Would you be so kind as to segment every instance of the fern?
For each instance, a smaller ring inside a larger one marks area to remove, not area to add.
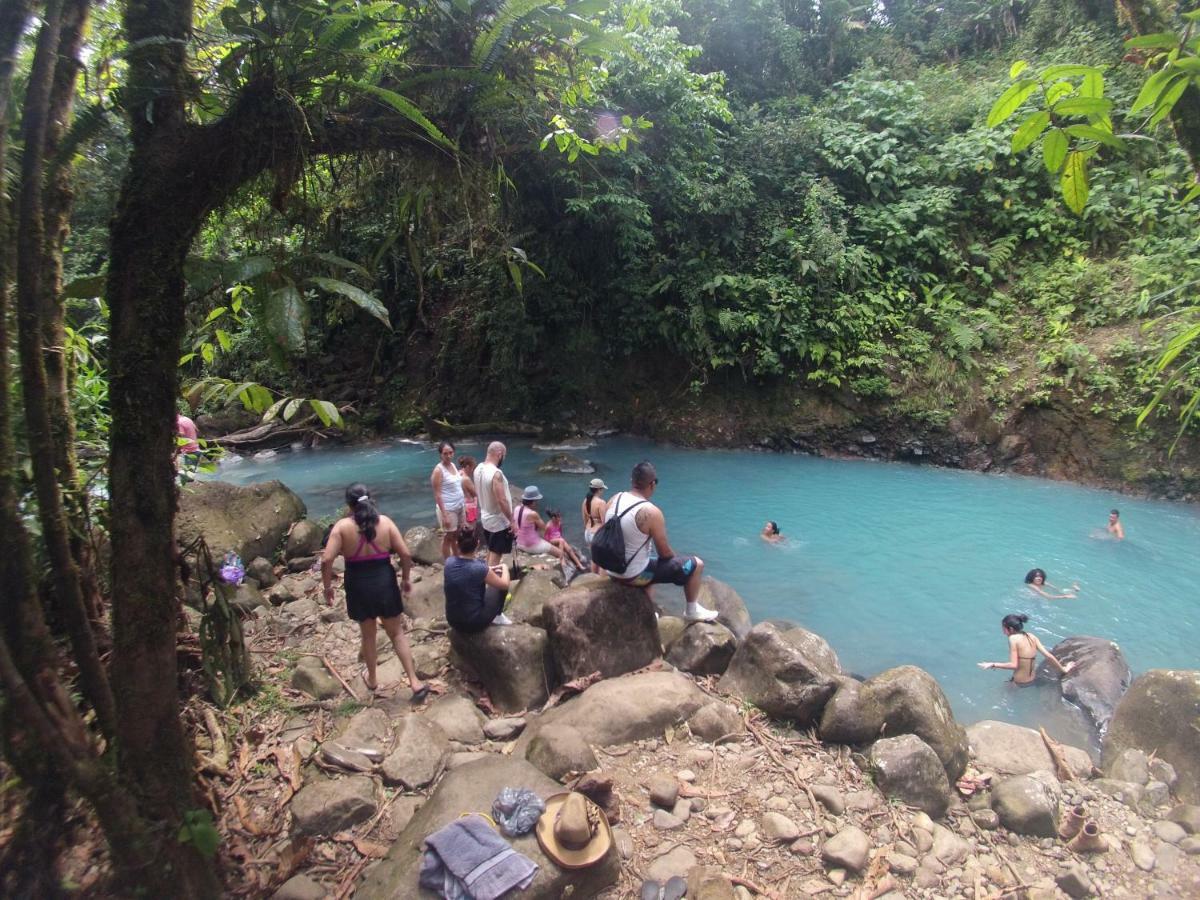
[[[504,50],[516,25],[540,9],[551,4],[554,0],[506,0],[499,10],[489,29],[477,39],[472,50],[472,60],[484,72],[492,71]]]
[[[421,110],[409,100],[394,91],[364,82],[357,82],[352,85],[364,92],[376,97],[418,126],[438,145],[452,152],[456,149],[453,145],[433,122],[427,118]]]
[[[992,242],[988,249],[989,265],[993,270],[1003,268],[1010,260],[1019,242],[1019,235],[1011,234],[999,238]]]

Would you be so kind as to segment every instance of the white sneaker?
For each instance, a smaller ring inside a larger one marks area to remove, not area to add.
[[[503,626],[516,624],[502,612],[494,618],[491,624]]]
[[[696,603],[693,609],[690,605],[685,615],[685,620],[691,622],[698,622],[712,621],[718,618],[719,612],[714,610],[710,610],[703,607]]]

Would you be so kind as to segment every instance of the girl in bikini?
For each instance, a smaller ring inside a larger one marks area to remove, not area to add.
[[[607,505],[601,494],[607,487],[601,478],[593,478],[590,483],[588,494],[582,505],[582,511],[585,546],[590,547],[593,537],[604,521]],[[599,567],[592,563],[591,571],[597,574],[601,573]]]
[[[1037,636],[1024,632],[1024,623],[1028,620],[1028,616],[1023,614],[1009,614],[1002,619],[1002,629],[1009,641],[1011,655],[1008,662],[981,662],[977,665],[983,669],[1005,669],[1013,671],[1012,682],[1018,685],[1027,685],[1033,683],[1035,676],[1035,664],[1039,651],[1061,674],[1066,674],[1073,670],[1075,663],[1069,663],[1065,666],[1045,648]]]
[[[391,559],[393,553],[401,557],[403,593],[411,593],[410,573],[412,562],[409,551],[398,528],[390,518],[380,515],[365,486],[357,482],[346,489],[345,497],[349,514],[333,525],[322,555],[322,579],[326,601],[332,607],[335,595],[332,580],[332,564],[340,554],[346,561],[344,583],[348,616],[359,624],[361,633],[361,657],[367,666],[362,680],[373,693],[377,688],[376,674],[377,658],[377,619],[381,621],[403,667],[413,693],[412,702],[419,703],[428,695],[429,688],[418,679],[400,616],[403,610],[402,594]]]

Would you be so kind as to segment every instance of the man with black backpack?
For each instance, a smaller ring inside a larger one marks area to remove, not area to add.
[[[591,547],[592,560],[613,579],[635,587],[646,588],[653,584],[668,583],[683,586],[687,604],[685,616],[690,621],[710,621],[717,618],[718,612],[701,607],[697,601],[704,563],[698,556],[676,556],[668,541],[663,513],[650,500],[658,483],[656,470],[650,462],[642,461],[633,468],[631,491],[616,494],[607,504],[604,523],[596,532]],[[651,542],[658,555],[651,558]]]

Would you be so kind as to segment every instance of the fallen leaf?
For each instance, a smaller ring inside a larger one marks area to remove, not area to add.
[[[365,857],[373,859],[379,859],[385,857],[389,848],[382,844],[362,839],[355,839],[352,844],[358,852]]]
[[[233,799],[238,818],[243,829],[258,837],[263,834],[262,828],[255,822],[253,817],[250,812],[244,799],[240,796],[235,795]]]

